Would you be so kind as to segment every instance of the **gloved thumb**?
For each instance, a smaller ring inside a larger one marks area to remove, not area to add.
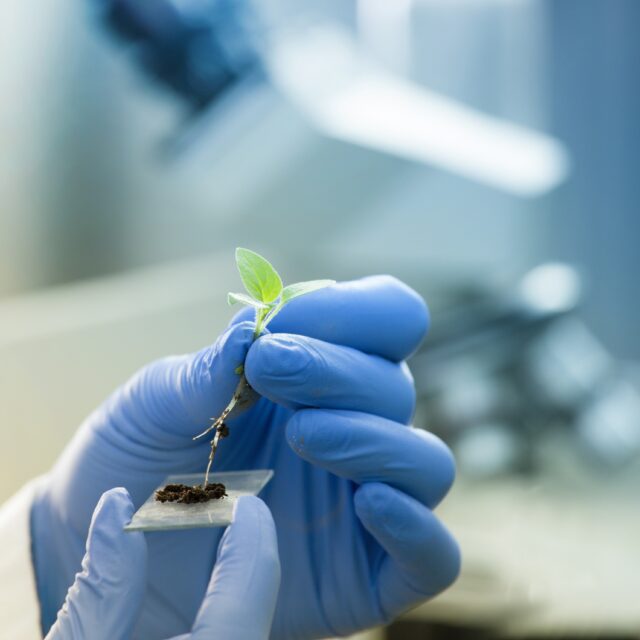
[[[212,416],[218,416],[229,402],[241,379],[239,369],[243,364],[253,338],[254,326],[251,322],[243,322],[230,328],[218,338],[214,344],[192,354],[161,359],[142,369],[121,391],[114,406],[110,407],[117,420],[125,411],[127,418],[123,423],[123,429],[135,428],[137,441],[141,435],[149,435],[154,445],[173,445],[188,441],[209,425]]]
[[[209,640],[213,638],[228,640],[265,640],[269,637],[280,584],[280,567],[275,526],[272,516],[264,502],[254,497],[241,497],[237,502],[233,522],[225,533],[220,543],[217,559],[210,583],[194,624],[190,640]]]
[[[109,490],[103,494],[94,512],[87,540],[86,553],[82,562],[82,570],[78,573],[53,626],[45,640],[111,640],[130,637],[145,593],[147,553],[145,540],[142,532],[126,533],[122,527],[129,522],[134,510],[128,492],[123,488]]]

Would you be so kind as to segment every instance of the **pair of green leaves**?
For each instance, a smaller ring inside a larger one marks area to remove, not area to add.
[[[238,247],[235,254],[238,271],[247,293],[228,293],[228,301],[231,305],[239,303],[248,305],[256,309],[256,336],[260,334],[267,325],[288,302],[297,297],[326,287],[336,283],[332,280],[318,280],[296,283],[285,287],[280,276],[273,266],[265,258],[250,250]]]

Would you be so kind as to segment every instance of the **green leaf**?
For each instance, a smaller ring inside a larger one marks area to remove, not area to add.
[[[228,304],[231,306],[238,303],[248,305],[258,309],[263,309],[269,306],[259,301],[254,299],[246,294],[242,293],[235,293],[229,292],[227,298]]]
[[[335,280],[315,280],[311,281],[301,282],[286,286],[282,291],[282,301],[285,303],[295,298],[332,285],[335,284]]]
[[[247,291],[255,300],[266,303],[270,303],[277,299],[281,294],[283,287],[282,281],[279,275],[272,265],[264,258],[255,252],[242,248],[236,248],[236,261],[239,273],[243,283]]]

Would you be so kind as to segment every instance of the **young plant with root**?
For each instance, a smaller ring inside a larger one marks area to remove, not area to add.
[[[228,293],[229,305],[242,304],[255,308],[255,330],[253,336],[253,342],[261,335],[268,325],[290,300],[334,284],[334,280],[318,280],[302,282],[284,286],[281,277],[272,265],[265,258],[250,250],[243,248],[237,248],[235,254],[237,267],[246,293]],[[212,424],[193,439],[198,440],[214,431],[204,481],[202,486],[203,490],[208,486],[210,473],[220,439],[227,437],[229,432],[226,422],[234,410],[246,408],[255,401],[257,394],[250,386],[244,373],[244,363],[240,363],[235,372],[240,378],[230,401],[218,417],[212,419]]]

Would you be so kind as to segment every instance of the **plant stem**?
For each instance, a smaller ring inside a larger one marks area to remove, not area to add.
[[[264,328],[264,321],[268,313],[269,309],[262,308],[260,309],[256,309],[255,328],[253,336],[253,341],[255,341],[261,334]]]
[[[220,436],[220,431],[225,421],[236,406],[242,395],[249,384],[243,372],[230,401],[222,412],[207,429],[193,438],[194,441],[215,430],[215,434],[211,442],[211,448],[202,489],[206,489],[209,479],[210,472],[216,453]],[[268,314],[269,309],[256,309],[255,328],[252,343],[260,336],[264,328],[265,319]]]
[[[217,448],[220,435],[220,431],[217,429],[214,437],[211,444],[211,448],[209,457],[202,488],[205,490],[208,484],[210,470],[214,459]]]

